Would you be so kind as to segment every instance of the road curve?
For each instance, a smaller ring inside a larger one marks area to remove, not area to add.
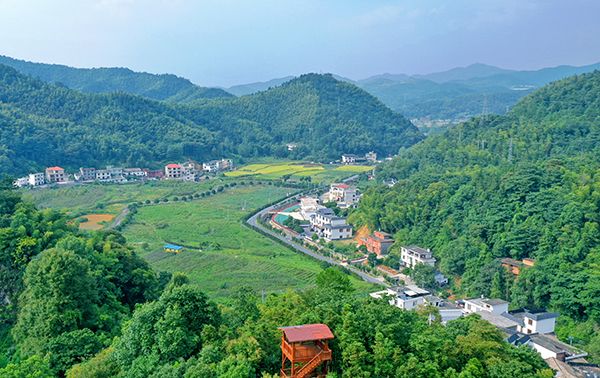
[[[346,269],[357,275],[366,282],[386,286],[390,286],[385,282],[367,273],[350,266],[346,266],[331,258],[320,254],[307,248],[304,246],[294,241],[288,236],[281,235],[257,222],[259,217],[279,207],[283,203],[294,197],[298,196],[299,194],[294,195],[286,198],[278,203],[259,211],[251,216],[246,222],[251,226],[257,228],[281,241],[298,251],[318,260],[327,262],[332,265],[336,265]]]

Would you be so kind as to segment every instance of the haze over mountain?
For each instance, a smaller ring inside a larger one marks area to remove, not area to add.
[[[396,74],[386,73],[358,80],[354,80],[335,75],[336,79],[352,83],[374,95],[392,109],[410,118],[441,119],[456,122],[484,112],[490,113],[503,114],[521,98],[537,88],[556,80],[569,76],[593,71],[600,68],[600,63],[578,67],[565,65],[528,71],[509,70],[485,64],[476,63],[465,67],[459,67],[444,71],[421,75]],[[237,85],[226,90],[237,95],[251,94],[280,84],[292,78],[286,77],[265,82]]]
[[[142,72],[135,72],[126,68],[76,68],[62,65],[52,64],[36,63],[15,59],[5,56],[0,56],[0,63],[14,68],[24,74],[38,78],[43,81],[61,84],[69,88],[91,93],[101,93],[122,92],[134,94],[157,100],[184,102],[192,101],[197,99],[206,98],[233,97],[230,93],[218,88],[209,88],[197,86],[188,80],[171,74],[153,74]]]
[[[338,158],[343,153],[363,153],[373,150],[384,156],[397,153],[399,149],[416,143],[423,137],[410,122],[384,105],[373,96],[353,85],[335,80],[331,75],[304,75],[275,88],[251,96],[195,100],[187,104],[171,104],[121,92],[105,94],[84,93],[26,76],[7,66],[0,65],[0,146],[0,161],[4,172],[23,173],[50,165],[63,165],[68,168],[90,165],[98,167],[107,164],[159,167],[163,162],[187,159],[202,160],[226,156],[244,158],[271,156],[324,160]],[[285,146],[292,141],[299,147],[291,152]]]

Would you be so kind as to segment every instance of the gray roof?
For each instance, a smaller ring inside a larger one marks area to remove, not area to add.
[[[418,246],[412,245],[409,246],[403,247],[409,250],[413,251],[417,253],[423,253],[425,254],[430,253],[432,252]]]
[[[508,304],[508,302],[500,299],[496,299],[492,298],[493,299],[483,298],[479,298],[475,297],[477,298],[466,299],[466,301],[468,301],[477,304],[478,306],[485,307],[485,305],[495,306],[497,305],[504,304]]]
[[[516,328],[518,323],[504,316],[504,314],[500,315],[494,314],[490,312],[486,311],[480,311],[476,313],[483,319],[496,326],[497,327],[505,329]]]
[[[563,352],[569,354],[576,354],[577,352],[570,346],[560,341],[554,337],[547,335],[535,334],[531,334],[533,335],[529,335],[531,342],[541,346],[553,352],[558,353]]]
[[[532,319],[536,321],[554,318],[556,318],[560,315],[557,313],[548,312],[544,310],[531,310],[524,308],[512,311],[509,313],[514,317],[520,319],[526,318]]]

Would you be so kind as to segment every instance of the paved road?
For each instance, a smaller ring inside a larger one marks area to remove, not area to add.
[[[336,265],[347,269],[360,277],[365,281],[376,284],[388,286],[387,282],[381,280],[367,273],[350,266],[343,265],[338,261],[309,249],[300,244],[290,240],[290,238],[274,232],[270,229],[265,227],[258,222],[258,218],[262,215],[267,213],[281,206],[280,204],[297,195],[295,195],[287,198],[274,205],[264,209],[255,214],[246,221],[250,225],[258,228],[272,236],[280,240],[298,251],[303,253],[318,260],[327,262],[332,265]]]

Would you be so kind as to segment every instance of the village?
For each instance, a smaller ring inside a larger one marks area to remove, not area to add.
[[[56,166],[46,168],[44,172],[31,173],[27,176],[16,179],[13,184],[16,187],[42,187],[50,185],[60,185],[78,183],[90,183],[94,182],[105,183],[123,183],[144,180],[180,180],[194,182],[204,179],[210,174],[232,170],[234,162],[230,159],[222,159],[199,163],[189,161],[182,163],[171,163],[166,165],[160,170],[152,170],[137,167],[125,168],[108,166],[104,170],[91,167],[81,167],[77,172],[69,173],[62,167]]]
[[[537,351],[550,367],[561,372],[564,377],[579,376],[587,366],[586,352],[558,340],[554,332],[556,321],[560,314],[537,308],[522,308],[509,310],[510,303],[502,299],[481,297],[456,299],[444,289],[449,279],[436,269],[437,261],[431,249],[413,245],[395,246],[400,252],[397,264],[401,269],[395,269],[385,264],[389,259],[389,252],[395,242],[391,234],[376,230],[366,235],[355,235],[352,226],[343,215],[348,209],[358,206],[361,194],[356,186],[344,182],[331,184],[328,191],[320,195],[300,197],[299,202],[290,204],[272,213],[267,223],[270,227],[299,240],[306,245],[339,260],[341,264],[367,270],[384,277],[383,283],[387,284],[388,288],[369,294],[373,298],[386,301],[391,305],[404,310],[422,310],[435,309],[430,316],[430,320],[438,319],[442,324],[461,317],[476,314],[500,330],[508,343],[517,346],[527,346]],[[523,270],[535,266],[535,260],[527,258],[521,260],[502,258],[496,262],[516,278]],[[411,277],[411,272],[427,265],[433,275],[432,287],[419,287]],[[348,247],[355,252],[352,259],[343,254],[326,252],[336,249],[337,242]]]
[[[337,261],[342,265],[365,272],[387,288],[369,294],[372,298],[385,301],[391,305],[407,311],[418,310],[429,311],[431,321],[437,320],[443,324],[455,319],[476,314],[500,330],[508,343],[518,346],[523,345],[535,349],[553,369],[563,372],[564,376],[577,376],[578,368],[586,365],[586,352],[558,340],[554,333],[556,321],[560,314],[537,308],[522,308],[509,310],[510,303],[502,299],[481,297],[456,299],[446,288],[450,280],[439,270],[435,253],[429,248],[416,245],[398,245],[391,234],[378,230],[367,232],[356,230],[346,219],[351,210],[359,206],[361,191],[355,182],[355,177],[339,182],[331,183],[325,191],[312,191],[303,195],[293,197],[282,206],[265,214],[260,223],[321,254]],[[147,180],[175,180],[198,182],[218,173],[233,170],[234,166],[231,159],[221,159],[202,163],[188,162],[166,164],[162,170],[109,167],[102,169],[81,167],[77,172],[69,173],[60,167],[49,167],[44,172],[32,173],[15,181],[14,185],[18,187],[39,187],[79,183],[122,183]],[[535,266],[535,260],[526,258],[521,260],[502,258],[497,261],[508,273],[517,278],[523,270]],[[378,162],[376,153],[372,152],[362,155],[345,154],[335,163],[347,165],[374,164]],[[413,273],[425,266],[432,277],[430,286],[417,284],[413,278]],[[164,252],[179,254],[184,250],[184,246],[168,243],[163,248]],[[391,257],[391,250],[396,250],[397,257]],[[392,187],[396,182],[383,183]]]

